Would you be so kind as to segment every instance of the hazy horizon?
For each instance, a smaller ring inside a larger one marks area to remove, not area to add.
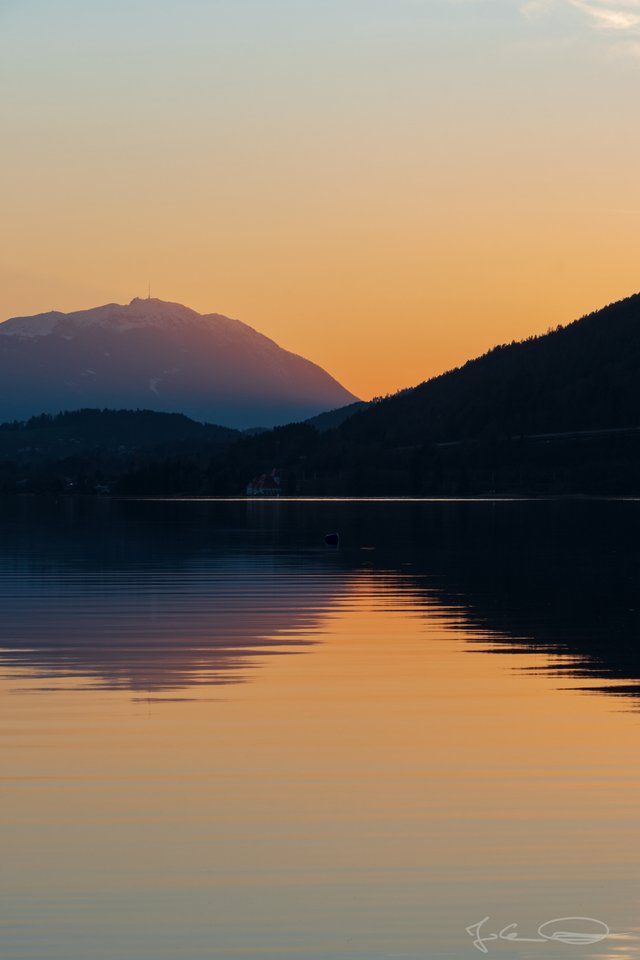
[[[516,0],[366,0],[319,4],[291,0],[119,2],[65,0],[53,6],[29,0],[4,4],[0,14],[2,62],[5,183],[0,309],[3,317],[145,297],[149,280],[154,296],[239,318],[292,351],[312,358],[363,399],[419,382],[493,346],[562,324],[638,290],[635,226],[640,152],[635,90],[640,82],[640,6],[635,0],[521,3]]]
[[[103,304],[97,304],[72,310],[53,308],[49,311],[36,311],[30,315],[17,315],[0,319],[0,326],[13,320],[29,319],[33,317],[46,316],[50,313],[59,313],[64,316],[87,313],[109,306],[127,307],[133,304],[136,300],[145,301],[155,301],[165,304],[169,304],[194,310],[189,304],[182,303],[172,298],[163,299],[150,295],[146,297],[135,297],[124,303],[111,302]],[[386,392],[388,397],[420,385],[428,380],[450,372],[481,356],[496,347],[515,342],[522,342],[532,336],[540,336],[550,332],[554,329],[549,327],[544,330],[523,333],[520,337],[491,344],[481,353],[461,357],[456,363],[442,369],[437,369],[414,382],[403,384],[393,390]],[[314,357],[291,351],[283,344],[279,342],[266,331],[253,326],[255,331],[268,338],[274,340],[279,347],[320,367],[349,392],[349,384],[339,381],[332,370],[322,366]],[[583,316],[574,318],[558,325],[565,326],[590,314],[595,313],[617,301],[611,301],[591,310],[587,310]],[[194,311],[201,316],[220,316],[245,323],[241,317],[228,317],[217,310]],[[355,399],[367,402],[386,395],[381,393],[365,397],[359,397],[354,393]],[[331,407],[327,411],[335,409]]]

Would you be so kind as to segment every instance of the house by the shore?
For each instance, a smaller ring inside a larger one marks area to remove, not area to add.
[[[246,491],[247,496],[252,497],[279,497],[281,494],[281,480],[275,468],[268,474],[261,474],[247,484]]]

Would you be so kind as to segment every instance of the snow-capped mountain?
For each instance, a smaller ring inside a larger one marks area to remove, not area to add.
[[[29,317],[15,317],[0,324],[0,421],[24,419],[34,414],[86,407],[141,408],[187,414],[196,419],[234,427],[270,426],[304,419],[353,402],[356,398],[318,365],[279,347],[276,343],[240,321],[217,314],[202,315],[180,304],[137,298],[127,305],[110,304],[69,314],[54,311]]]

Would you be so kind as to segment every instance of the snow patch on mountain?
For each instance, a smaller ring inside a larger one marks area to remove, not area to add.
[[[344,406],[356,398],[319,366],[280,347],[276,342],[242,322],[216,313],[202,314],[178,303],[136,298],[126,305],[110,304],[71,313],[53,311],[30,317],[15,317],[0,324],[0,420],[23,419],[42,412],[53,413],[80,405],[92,408],[147,408],[167,412],[180,412],[195,419],[241,428],[258,425],[267,426],[301,421],[326,410]]]

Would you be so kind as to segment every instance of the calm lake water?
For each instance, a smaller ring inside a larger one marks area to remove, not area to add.
[[[640,502],[504,502],[500,503],[41,501],[24,499],[0,505],[0,893],[0,956],[5,960],[204,960],[208,958],[368,958],[472,958],[479,955],[466,928],[488,916],[482,939],[514,923],[527,942],[503,938],[480,944],[494,958],[637,958],[640,947]],[[607,923],[612,935],[591,945],[568,945],[536,933],[547,920],[580,916]],[[340,530],[340,548],[325,547],[324,533]]]

